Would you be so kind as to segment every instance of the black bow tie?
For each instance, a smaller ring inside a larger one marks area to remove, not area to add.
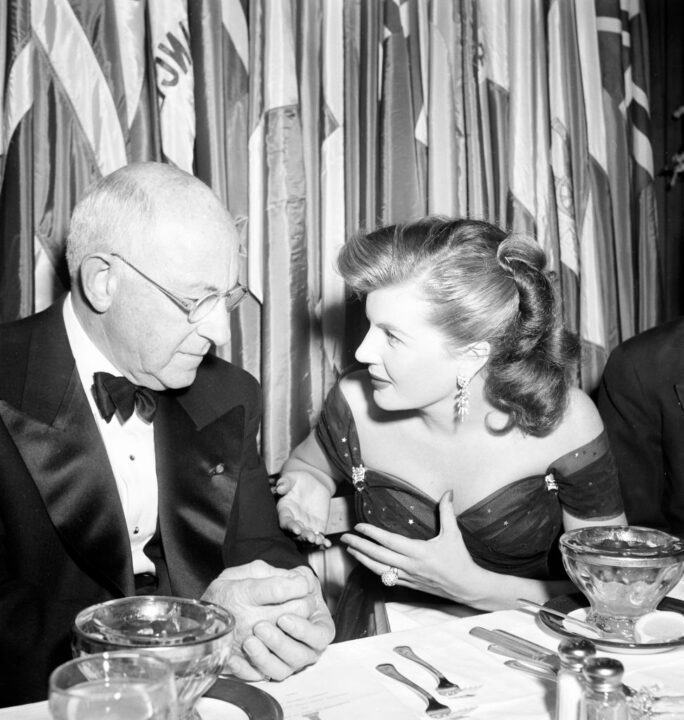
[[[147,388],[135,385],[125,377],[117,377],[105,372],[96,372],[93,377],[94,381],[93,387],[96,403],[103,418],[109,423],[114,414],[118,410],[124,422],[128,420],[136,407],[141,417],[150,423],[153,419],[157,408],[157,398],[155,392]]]

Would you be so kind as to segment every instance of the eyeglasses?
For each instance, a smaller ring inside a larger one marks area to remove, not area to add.
[[[112,256],[116,257],[157,288],[187,314],[189,323],[197,323],[207,316],[216,306],[220,300],[224,300],[226,312],[230,312],[235,309],[248,293],[248,289],[238,283],[235,287],[225,293],[211,292],[198,299],[179,296],[162,286],[144,273],[118,253],[112,252]]]

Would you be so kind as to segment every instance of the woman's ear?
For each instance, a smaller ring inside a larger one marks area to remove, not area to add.
[[[80,279],[83,296],[96,312],[103,313],[108,310],[112,302],[118,283],[118,279],[112,271],[111,261],[108,255],[101,253],[95,253],[85,257],[80,266]]]
[[[488,360],[491,352],[491,346],[489,342],[485,341],[479,341],[469,344],[463,353],[463,361],[467,364],[470,371],[468,377],[472,377],[484,367]]]

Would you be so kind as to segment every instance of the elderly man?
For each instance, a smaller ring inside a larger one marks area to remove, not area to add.
[[[230,670],[242,679],[282,678],[316,660],[335,632],[317,580],[290,539],[282,533],[256,440],[260,419],[260,391],[254,377],[208,352],[229,340],[229,313],[246,293],[236,282],[238,236],[230,215],[209,188],[192,176],[163,163],[129,164],[98,182],[74,209],[66,247],[72,292],[44,312],[0,328],[0,655],[2,667],[0,707],[45,698],[49,671],[70,657],[70,628],[76,613],[90,604],[137,593],[156,593],[201,598],[226,606],[238,618]]]

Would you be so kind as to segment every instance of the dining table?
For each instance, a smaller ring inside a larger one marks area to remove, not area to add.
[[[258,682],[251,685],[277,701],[271,710],[254,712],[232,703],[229,695],[222,699],[203,697],[197,707],[202,720],[412,720],[426,718],[426,702],[412,689],[378,671],[377,665],[390,663],[402,674],[434,695],[457,714],[462,711],[475,720],[495,720],[520,718],[526,720],[553,720],[556,697],[555,680],[529,674],[506,664],[511,658],[489,651],[490,643],[471,633],[472,628],[501,629],[538,644],[555,653],[562,638],[541,621],[538,615],[521,609],[496,611],[459,617],[441,611],[416,608],[410,612],[394,613],[391,633],[331,644],[316,663],[280,682]],[[597,654],[616,658],[624,664],[624,682],[636,689],[657,687],[667,694],[684,695],[684,645],[674,643],[667,651],[653,652],[599,650]],[[439,696],[436,691],[437,679],[428,669],[394,651],[398,646],[407,646],[464,690],[456,696]],[[0,720],[50,720],[47,701],[0,709]],[[667,714],[667,718],[684,717],[684,700],[681,714]]]

